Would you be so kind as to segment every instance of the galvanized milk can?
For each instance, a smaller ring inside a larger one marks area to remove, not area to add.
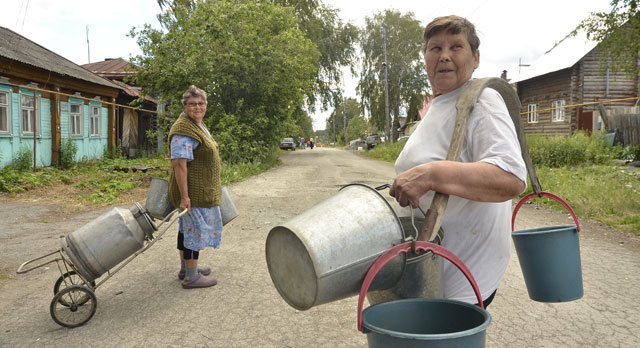
[[[154,177],[151,182],[145,206],[146,211],[155,218],[162,220],[172,212],[175,208],[169,200],[168,189],[169,184],[167,180],[160,178]],[[238,212],[225,185],[221,187],[222,195],[222,201],[220,207],[222,222],[223,226],[238,216]]]
[[[384,290],[370,291],[367,294],[367,299],[371,305],[395,300],[413,298],[444,298],[442,285],[443,263],[442,258],[429,251],[419,255],[409,252],[406,257],[406,265],[401,278],[393,287]],[[399,217],[405,234],[409,238],[416,240],[424,222],[424,218],[408,216],[410,217]],[[436,238],[431,242],[440,246],[444,237],[444,232],[442,228],[440,228]]]
[[[153,223],[148,219],[141,205],[137,204],[128,209],[115,207],[61,239],[62,248],[82,277],[91,282],[133,254],[144,246],[145,239],[153,235]]]
[[[343,187],[335,195],[279,226],[272,228],[266,240],[266,259],[271,278],[277,290],[286,302],[296,309],[305,310],[317,305],[356,295],[369,268],[378,257],[390,248],[403,242],[405,238],[400,221],[392,208],[383,196],[371,187],[361,184],[351,184]],[[405,256],[400,256],[386,265],[374,281],[370,288],[378,290],[391,288],[401,279],[405,265]]]
[[[162,178],[152,177],[145,205],[146,211],[154,218],[162,220],[167,216],[175,209],[169,200],[168,187],[168,181]]]

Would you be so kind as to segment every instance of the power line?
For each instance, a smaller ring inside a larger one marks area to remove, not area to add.
[[[24,4],[24,0],[23,1],[23,2],[22,2],[19,10],[17,15],[16,16],[16,22],[14,26],[14,29],[17,30],[17,26],[19,19],[19,15],[22,9],[23,4]]]

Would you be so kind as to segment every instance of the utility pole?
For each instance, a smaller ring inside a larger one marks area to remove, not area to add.
[[[388,79],[387,73],[388,67],[387,61],[386,38],[386,28],[383,28],[383,41],[384,63],[383,62],[384,70],[385,95],[385,141],[389,141],[391,137],[390,136],[389,114],[388,97],[388,86],[387,77]]]
[[[522,64],[521,59],[520,57],[519,59],[519,65],[518,63],[519,69],[519,73],[521,73],[521,68],[524,67],[528,67],[531,65],[529,64]]]
[[[86,25],[86,34],[87,42],[88,58],[88,63],[90,63],[90,50],[89,37],[88,35],[89,31],[89,27],[90,26]]]
[[[344,99],[343,110],[343,133],[345,140],[345,145],[348,140],[346,137],[346,103],[347,99],[345,95]]]
[[[332,118],[333,129],[334,137],[334,144],[337,143],[337,136],[335,128],[335,120],[336,116],[335,114]]]

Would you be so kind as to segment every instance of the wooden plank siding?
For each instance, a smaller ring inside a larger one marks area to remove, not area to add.
[[[578,106],[571,106],[587,103],[594,103],[617,99],[638,97],[638,84],[640,80],[640,76],[636,75],[630,78],[623,72],[611,73],[607,76],[606,68],[602,66],[598,45],[571,67],[531,78],[516,83],[516,89],[522,105],[522,123],[525,134],[570,135],[578,128]],[[552,103],[556,100],[565,100],[565,121],[559,122],[552,122]],[[625,100],[603,104],[607,110],[623,106],[633,106],[638,100]],[[529,124],[527,114],[529,104],[536,104],[538,112],[538,122]],[[585,113],[594,112],[594,115],[599,115],[596,105],[583,105],[581,112]],[[597,122],[597,118],[593,122],[594,126]]]
[[[584,66],[584,89],[583,102],[597,102],[606,100],[630,98],[637,96],[638,75],[633,78],[627,77],[624,72],[610,73],[607,78],[606,68],[601,60],[598,47],[596,47],[577,63]],[[635,100],[624,101],[608,103],[604,105],[607,110],[620,106],[633,106],[636,101]],[[596,105],[591,106],[585,106],[585,111],[596,111]]]
[[[575,122],[575,111],[570,108],[565,110],[565,121],[559,122],[552,122],[552,114],[551,110],[541,111],[552,107],[553,100],[565,100],[567,105],[572,104],[572,69],[565,69],[560,71],[544,75],[520,82],[517,85],[518,95],[520,99],[522,106],[521,112],[526,113],[528,109],[528,104],[536,104],[538,112],[538,122],[529,124],[527,115],[522,115],[522,123],[525,133],[541,134],[570,134],[572,122]]]

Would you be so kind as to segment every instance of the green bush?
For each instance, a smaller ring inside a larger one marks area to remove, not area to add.
[[[118,146],[113,146],[111,150],[109,151],[106,147],[103,151],[103,158],[109,160],[124,159],[125,157],[123,154],[123,150],[121,144],[116,145]]]
[[[620,158],[629,161],[640,161],[640,145],[631,145],[633,146],[628,146],[623,149]]]
[[[614,147],[609,146],[603,135],[599,136],[590,136],[583,132],[579,131],[570,136],[559,136],[527,135],[527,142],[530,155],[534,165],[539,166],[545,166],[555,168],[566,166],[573,166],[587,164],[603,164],[608,163],[611,159],[616,158],[616,154],[619,150]]]
[[[401,141],[393,143],[390,144],[386,143],[382,143],[377,145],[372,149],[364,153],[368,157],[393,163],[397,159],[407,141]]]
[[[65,169],[72,168],[75,164],[75,160],[78,149],[78,146],[69,138],[65,139],[67,140],[61,143],[60,154],[60,162],[61,168]]]
[[[18,152],[14,157],[12,163],[13,168],[19,171],[25,171],[31,169],[33,164],[33,155],[30,148],[24,145],[23,145]]]

